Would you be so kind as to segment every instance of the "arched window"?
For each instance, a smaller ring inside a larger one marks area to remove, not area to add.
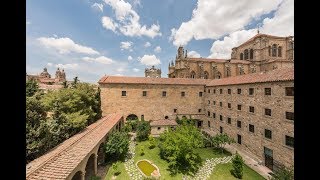
[[[278,57],[282,57],[282,47],[280,45],[278,48]]]
[[[204,73],[204,79],[208,79],[209,78],[209,74],[206,70]]]
[[[193,70],[190,74],[190,78],[194,78],[192,79],[196,78],[196,74]]]
[[[229,77],[231,76],[231,72],[230,67],[227,67],[226,70],[226,76]]]
[[[248,49],[245,49],[244,52],[244,58],[246,61],[249,57],[248,54],[249,56]]]
[[[253,59],[253,49],[250,49],[250,59]]]
[[[243,53],[240,53],[240,60],[243,60]]]
[[[274,44],[272,46],[272,57],[276,57],[277,55],[277,46],[278,45]]]
[[[268,53],[270,57],[271,55],[271,46],[268,47]]]
[[[218,71],[216,74],[215,79],[221,79],[221,73]]]

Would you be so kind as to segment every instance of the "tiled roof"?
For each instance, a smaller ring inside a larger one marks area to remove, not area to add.
[[[235,64],[251,64],[251,62],[246,60],[230,60],[230,63]]]
[[[39,85],[39,89],[43,89],[54,90],[63,88],[63,85],[55,84],[51,85],[40,83]]]
[[[176,85],[204,85],[209,82],[211,81],[207,79],[201,79],[181,78],[157,78],[137,77],[133,77],[115,76],[105,76],[101,78],[98,83],[101,84],[157,84]]]
[[[203,58],[191,58],[187,57],[188,60],[193,61],[199,61],[210,62],[223,63],[227,61],[227,59],[217,59]]]
[[[294,80],[294,68],[281,68],[274,70],[265,72],[261,72],[244,75],[242,75],[231,77],[219,79],[215,79],[206,85],[208,86],[216,86],[225,85],[244,84],[254,83],[265,82],[284,81],[287,81]]]
[[[251,42],[255,39],[262,36],[273,38],[287,38],[285,37],[274,36],[266,34],[257,34],[245,42],[238,46],[236,47],[239,47]]]
[[[176,121],[174,120],[154,120],[156,121],[151,121],[150,125],[153,126],[173,126],[178,125]]]
[[[99,142],[121,118],[122,116],[118,114],[109,114],[96,122],[87,127],[86,129],[66,140],[62,143],[44,155],[34,160],[26,165],[26,180],[51,179],[66,179],[70,174],[81,162],[94,147],[96,147]]]

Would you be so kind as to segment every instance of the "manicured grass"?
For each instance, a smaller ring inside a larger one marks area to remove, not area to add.
[[[147,176],[151,176],[151,174],[155,169],[156,171],[156,168],[148,162],[146,161],[141,161],[137,163],[138,166],[143,173]]]
[[[119,168],[118,166],[120,172],[122,172],[118,175],[117,175],[116,179],[119,180],[129,180],[130,178],[126,170],[125,169],[124,162],[120,162],[119,164]],[[111,180],[113,175],[114,175],[114,172],[112,168],[112,164],[111,164],[106,176],[105,180]]]
[[[213,172],[210,177],[210,179],[215,180],[238,180],[231,174],[230,170],[232,169],[232,162],[225,164],[219,164],[214,168]],[[246,165],[244,165],[243,170],[243,180],[265,180],[265,178],[264,178],[256,172]]]

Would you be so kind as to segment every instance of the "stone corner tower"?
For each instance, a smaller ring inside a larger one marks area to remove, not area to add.
[[[150,68],[146,68],[145,71],[145,77],[157,78],[161,78],[161,69],[158,69],[153,66]]]

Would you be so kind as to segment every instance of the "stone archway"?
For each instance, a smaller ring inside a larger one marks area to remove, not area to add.
[[[95,154],[91,154],[91,155],[88,160],[85,168],[85,178],[86,180],[91,178],[92,176],[96,175],[96,168],[95,170],[96,166],[95,157],[96,155]]]
[[[82,173],[84,172],[80,171],[77,171],[72,178],[72,180],[82,180]]]
[[[104,143],[101,143],[99,146],[97,154],[98,155],[97,159],[98,167],[100,165],[104,165],[105,161],[105,154],[104,147]]]
[[[134,114],[131,114],[127,116],[126,121],[134,120],[138,120],[138,116]]]

